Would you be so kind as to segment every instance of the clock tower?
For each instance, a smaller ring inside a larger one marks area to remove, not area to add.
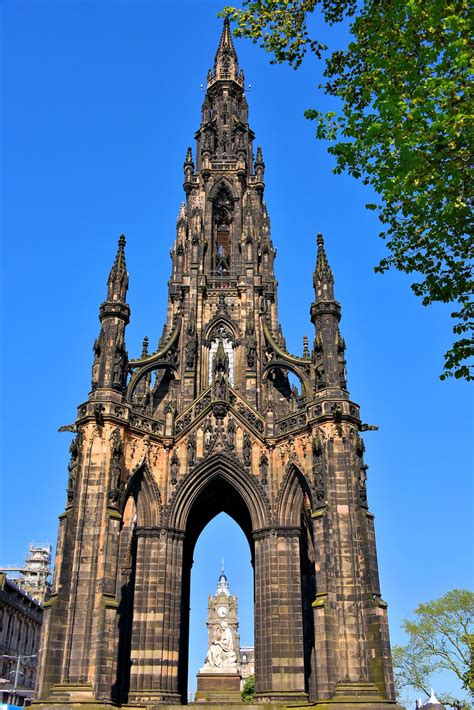
[[[220,638],[222,630],[222,622],[225,621],[232,633],[233,643],[233,647],[237,657],[237,664],[240,660],[240,637],[238,631],[238,596],[230,594],[229,583],[224,571],[224,565],[222,562],[222,567],[215,594],[208,597],[208,613],[206,622],[208,630],[208,648],[212,643]]]

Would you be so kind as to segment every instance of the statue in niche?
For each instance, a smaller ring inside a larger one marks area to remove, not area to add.
[[[246,330],[246,350],[247,364],[249,368],[253,368],[255,366],[257,341],[256,341],[254,320],[252,314],[249,314],[247,319]]]
[[[69,503],[73,501],[76,477],[77,471],[79,452],[82,439],[82,432],[79,432],[74,440],[72,440],[69,448],[70,456],[70,461],[68,465],[68,472],[67,499]]]
[[[322,364],[319,364],[316,368],[316,385],[318,390],[322,389],[327,386],[326,385],[325,376],[325,372],[324,368]]]
[[[211,642],[205,661],[204,668],[229,668],[236,669],[236,652],[235,654],[232,632],[227,623],[224,620],[221,624],[221,634],[219,639]]]
[[[245,466],[251,466],[252,447],[251,442],[249,435],[245,432],[243,440],[243,458]]]
[[[112,387],[115,389],[122,389],[124,385],[124,381],[126,376],[126,366],[127,354],[124,348],[123,334],[120,334],[115,345],[112,376]]]
[[[227,400],[228,386],[227,381],[229,369],[229,357],[225,351],[222,339],[220,337],[216,353],[213,359],[214,396],[217,400]]]
[[[228,447],[232,450],[235,448],[235,436],[236,430],[235,423],[233,419],[229,419],[227,429],[227,443]]]
[[[267,484],[268,464],[269,463],[268,458],[264,452],[263,451],[260,457],[259,464],[261,479],[262,484]]]
[[[315,488],[316,499],[318,504],[321,505],[325,502],[325,491],[322,456],[322,447],[321,440],[318,435],[313,441],[312,451],[313,457],[313,462],[312,466],[313,472],[313,477]]]
[[[195,309],[191,308],[187,330],[187,336],[188,336],[185,348],[186,352],[186,367],[191,370],[194,367],[197,349],[197,344],[196,327],[194,310]]]
[[[344,356],[344,352],[341,350],[339,350],[337,358],[339,370],[339,382],[341,387],[345,389],[347,385],[346,372],[346,361]]]
[[[203,147],[203,151],[206,151],[211,152],[212,148],[211,141],[211,134],[208,132],[206,132],[204,138]]]
[[[193,432],[189,437],[187,445],[187,462],[189,468],[193,468],[195,464],[196,448],[196,436]]]
[[[291,385],[290,400],[290,411],[292,412],[296,412],[298,405],[298,398],[299,396],[297,388],[295,385]]]
[[[176,451],[174,451],[170,463],[170,476],[171,482],[174,486],[177,482],[179,472],[180,461]]]
[[[221,400],[225,400],[227,393],[227,386],[226,377],[224,372],[218,372],[215,377],[214,383],[215,387],[215,398]]]
[[[206,453],[208,453],[212,444],[213,434],[214,432],[213,427],[210,421],[208,421],[204,430],[204,448]]]
[[[102,349],[103,333],[102,328],[99,335],[95,340],[93,346],[94,358],[92,370],[92,378],[91,385],[93,390],[97,388],[99,383],[99,377],[100,357]]]
[[[367,494],[366,485],[367,475],[366,470],[367,472],[368,466],[366,465],[362,465],[359,470],[359,497],[361,505],[367,507]]]
[[[123,444],[121,439],[119,429],[114,429],[112,436],[111,461],[110,468],[110,487],[108,496],[110,503],[118,503],[120,488],[121,479],[123,450]]]

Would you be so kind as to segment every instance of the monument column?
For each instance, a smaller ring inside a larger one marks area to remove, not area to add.
[[[178,672],[181,626],[181,599],[184,534],[180,531],[163,528],[154,528],[138,527],[136,531],[137,541],[137,560],[135,576],[134,607],[131,647],[131,668],[129,702],[140,703],[156,702],[177,704],[181,702],[178,684]]]
[[[305,687],[304,669],[303,634],[299,538],[301,533],[300,528],[285,527],[254,532],[255,548],[255,655],[256,694],[260,702],[284,702],[295,701],[306,702],[308,697]]]

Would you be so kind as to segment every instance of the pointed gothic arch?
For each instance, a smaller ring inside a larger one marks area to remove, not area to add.
[[[240,198],[237,195],[234,187],[231,181],[226,178],[223,176],[216,180],[210,191],[208,199],[212,202],[216,197],[222,189],[226,189],[228,192],[231,199],[235,202],[239,201]]]
[[[280,485],[276,501],[276,518],[281,526],[300,526],[301,522],[301,513],[303,511],[310,516],[313,508],[312,492],[307,480],[304,475],[295,463],[291,462],[287,467],[286,473]]]
[[[182,479],[176,488],[171,498],[166,514],[166,523],[171,527],[182,530],[187,530],[190,514],[196,501],[209,486],[213,486],[221,480],[241,499],[248,511],[249,519],[251,523],[249,533],[269,526],[271,522],[271,513],[268,498],[261,484],[245,468],[236,458],[223,453],[217,453],[204,460],[192,473]],[[235,514],[230,511],[229,515],[235,519]],[[229,512],[223,508],[221,512]],[[205,526],[213,516],[201,528]]]
[[[141,462],[136,466],[127,482],[123,496],[121,509],[122,515],[124,514],[129,498],[133,498],[135,502],[137,517],[137,524],[141,526],[157,526],[161,525],[163,514],[163,505],[160,490],[151,470],[150,465],[146,455]]]

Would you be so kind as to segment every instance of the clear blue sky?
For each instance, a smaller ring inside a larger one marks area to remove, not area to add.
[[[160,335],[165,316],[166,290],[177,211],[183,196],[182,161],[199,123],[206,73],[212,62],[222,23],[214,17],[224,2],[151,2],[83,0],[4,0],[1,10],[3,23],[2,236],[3,339],[1,540],[0,563],[22,561],[29,542],[56,541],[57,517],[64,508],[70,434],[57,434],[58,426],[74,421],[76,407],[89,393],[92,344],[99,330],[98,308],[106,293],[106,279],[120,233],[126,232],[132,318],[126,335],[130,356],[137,356],[145,333],[153,344]],[[472,400],[470,386],[456,381],[439,382],[443,352],[450,346],[450,307],[423,308],[410,291],[408,278],[399,274],[375,275],[372,268],[385,253],[376,216],[363,208],[373,197],[353,178],[331,175],[332,160],[314,136],[314,126],[302,117],[305,107],[328,107],[316,89],[321,69],[311,60],[298,71],[269,64],[267,55],[250,43],[238,41],[236,50],[247,77],[251,124],[263,149],[266,166],[266,195],[278,257],[276,262],[281,320],[289,349],[301,354],[303,334],[313,335],[309,318],[316,232],[324,232],[343,315],[341,328],[347,343],[348,377],[352,398],[361,404],[363,419],[381,430],[365,435],[370,507],[375,514],[382,589],[389,606],[392,642],[402,642],[399,621],[421,602],[435,598],[452,588],[473,586],[472,524],[473,500]],[[197,548],[193,574],[191,676],[196,672],[206,651],[205,610],[208,593],[214,591],[223,555],[232,589],[239,593],[242,642],[252,642],[252,586],[247,543],[237,528],[222,516],[205,529]],[[342,34],[336,27],[330,39],[340,42]]]

